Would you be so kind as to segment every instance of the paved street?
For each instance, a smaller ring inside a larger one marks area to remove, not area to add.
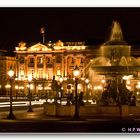
[[[34,112],[29,113],[28,111],[27,113],[27,108],[24,108],[17,111],[14,111],[15,117],[16,115],[16,120],[7,120],[8,112],[6,111],[1,111],[0,114],[0,132],[3,133],[13,133],[15,132],[20,133],[24,132],[29,133],[73,133],[110,133],[108,132],[115,133],[126,133],[124,132],[133,133],[138,133],[139,130],[134,130],[134,128],[139,128],[140,126],[140,120],[125,120],[121,121],[115,118],[109,119],[93,117],[87,118],[82,117],[78,120],[74,120],[73,118],[65,117],[53,117],[45,116],[43,113],[43,108],[41,107],[35,107],[33,108]]]

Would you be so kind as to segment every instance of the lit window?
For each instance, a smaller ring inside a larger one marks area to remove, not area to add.
[[[61,75],[60,67],[57,67],[57,71],[56,75],[59,75],[57,76]]]
[[[46,78],[48,79],[52,79],[53,75],[53,69],[49,69],[45,72],[47,73]]]
[[[38,78],[43,78],[43,71],[44,70],[40,69],[38,71]]]
[[[59,73],[61,73],[59,68],[57,71],[57,75],[62,75]]]
[[[33,69],[29,69],[28,74],[28,75],[32,75],[33,78],[34,76],[34,70]]]
[[[23,78],[24,74],[24,70],[20,70],[20,74]]]

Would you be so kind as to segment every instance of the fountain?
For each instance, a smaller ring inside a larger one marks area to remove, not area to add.
[[[89,77],[90,83],[93,87],[94,93],[97,93],[101,99],[101,102],[104,104],[99,105],[85,104],[84,106],[80,106],[79,111],[80,109],[80,116],[98,116],[105,116],[109,117],[108,116],[120,117],[120,119],[130,117],[130,114],[140,116],[140,107],[138,106],[128,106],[129,104],[130,97],[132,96],[132,92],[128,89],[127,85],[129,81],[125,81],[128,77],[130,78],[134,78],[138,77],[138,73],[140,70],[140,65],[136,59],[136,58],[132,57],[131,54],[131,46],[126,43],[123,39],[123,36],[121,28],[119,23],[115,21],[113,23],[110,37],[108,41],[101,45],[100,50],[101,55],[97,58],[93,58],[87,65],[84,70]],[[44,112],[46,115],[59,116],[73,116],[74,112],[74,105],[66,106],[61,105],[52,103],[47,103],[47,101],[44,105]],[[112,105],[108,104],[108,99],[111,99],[110,98],[114,100],[115,104],[116,105]],[[96,104],[101,103],[96,100]],[[93,98],[94,97],[90,95],[90,97],[92,97]],[[140,83],[138,86],[140,87]],[[135,100],[135,98],[132,99]],[[98,93],[96,92],[99,91]]]
[[[108,97],[112,97],[118,105],[119,104],[128,104],[128,99],[126,99],[130,94],[129,90],[126,87],[125,81],[121,78],[125,75],[133,75],[135,78],[138,74],[138,71],[140,71],[140,65],[136,59],[137,58],[132,57],[131,54],[131,46],[126,43],[123,39],[123,34],[119,23],[115,21],[114,20],[112,27],[111,34],[109,40],[103,44],[102,44],[100,48],[101,56],[96,58],[92,59],[89,70],[89,76],[94,85],[96,81],[96,76],[94,75],[97,75],[97,77],[103,76],[107,79],[110,79],[108,85],[105,90],[105,94],[101,94],[103,95],[107,95],[107,91],[109,92]]]

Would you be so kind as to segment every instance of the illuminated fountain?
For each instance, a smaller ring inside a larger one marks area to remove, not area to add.
[[[126,43],[123,39],[123,36],[121,28],[119,23],[115,21],[114,20],[112,27],[111,33],[109,41],[105,42],[102,46],[101,44],[100,50],[101,56],[93,59],[92,58],[89,70],[89,75],[91,82],[92,80],[93,85],[97,84],[98,80],[99,79],[103,78],[107,80],[107,82],[108,82],[104,92],[106,91],[106,95],[108,90],[109,96],[109,97],[113,97],[116,103],[127,104],[128,99],[124,99],[127,98],[128,98],[129,91],[127,87],[126,88],[126,83],[123,79],[124,76],[128,76],[128,78],[131,74],[133,78],[138,76],[138,71],[140,71],[140,65],[136,59],[136,58],[133,57],[129,55],[131,55],[131,46]]]
[[[140,72],[140,66],[138,62],[135,58],[131,56],[131,46],[126,43],[123,39],[123,36],[121,28],[118,22],[113,22],[113,24],[109,41],[100,46],[100,53],[101,53],[100,57],[94,58],[87,65],[84,70],[85,73],[86,71],[86,76],[89,75],[87,84],[88,86],[90,82],[90,91],[92,90],[95,92],[90,92],[90,96],[93,100],[93,93],[95,94],[97,98],[94,101],[95,104],[101,103],[102,106],[97,105],[97,106],[88,104],[89,102],[83,106],[79,107],[80,116],[92,116],[92,114],[95,118],[96,114],[98,119],[98,115],[103,117],[108,116],[120,117],[120,119],[124,118],[131,117],[130,114],[134,116],[135,115],[140,116],[140,107],[136,106],[132,106],[130,107],[128,102],[132,96],[131,87],[130,89],[131,80],[135,80],[138,76],[138,72]],[[61,116],[73,116],[74,112],[74,105],[67,106],[56,104],[52,104],[45,103],[44,106],[44,111],[46,115]],[[138,87],[140,93],[140,81],[137,86]],[[114,102],[115,104],[111,105],[110,103],[110,102]],[[88,99],[87,97],[86,100]],[[110,100],[112,99],[113,101]]]

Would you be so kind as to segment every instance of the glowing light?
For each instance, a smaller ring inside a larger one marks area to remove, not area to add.
[[[38,90],[43,90],[43,87],[42,86],[38,86]]]
[[[21,101],[17,102],[12,102],[13,104],[13,106],[28,106],[29,104],[29,102],[27,101]],[[38,101],[32,101],[32,105],[37,105],[37,104],[41,105],[45,102],[47,101],[42,99],[41,99]],[[0,108],[3,107],[9,107],[10,106],[10,102],[3,102],[1,103],[0,104]]]
[[[104,84],[106,81],[107,80],[103,79],[100,81]]]
[[[101,86],[96,86],[95,85],[94,90],[102,90],[104,88]]]
[[[6,86],[5,84],[5,88],[11,88],[11,85],[7,84]]]
[[[94,90],[97,90],[97,87],[95,85]]]
[[[16,51],[19,51],[19,47],[15,47]]]
[[[29,75],[28,77],[28,81],[31,82],[32,80],[32,75]]]
[[[16,84],[15,87],[16,91],[18,88],[18,86]]]
[[[127,80],[133,78],[133,75],[129,75],[127,76],[123,76],[122,78],[123,80]]]
[[[102,86],[98,86],[97,88],[98,90],[102,90],[103,89]]]
[[[70,88],[73,90],[74,90],[74,87]]]
[[[78,84],[78,88],[77,86],[78,90],[80,90],[82,89],[82,85],[80,84]]]
[[[24,89],[24,87],[22,86],[20,86],[19,89]]]
[[[86,47],[87,46],[82,46],[83,51]]]
[[[123,80],[127,80],[128,78],[128,76],[123,76],[122,78]]]
[[[140,89],[140,85],[138,83],[137,88]]]
[[[127,80],[126,83],[127,84],[129,85],[130,84],[130,80]]]
[[[80,74],[80,72],[77,66],[76,66],[74,70],[73,69],[73,73],[74,77],[78,77]]]
[[[89,83],[89,79],[87,79],[85,81],[87,85]]]
[[[138,85],[140,85],[140,82],[138,82]]]
[[[66,77],[63,78],[65,82],[67,79],[67,77]]]
[[[88,84],[87,88],[90,89],[92,87],[91,84]]]
[[[8,72],[9,77],[13,77],[14,76],[14,72],[11,68]]]
[[[47,86],[46,88],[45,86],[45,90],[51,90],[51,87]]]
[[[59,80],[62,84],[63,81],[63,78],[61,77],[60,76]]]
[[[32,91],[34,88],[34,87],[31,83],[30,88]]]
[[[136,88],[140,89],[140,81],[139,81],[136,86]]]
[[[86,78],[82,77],[81,80],[84,80]]]

